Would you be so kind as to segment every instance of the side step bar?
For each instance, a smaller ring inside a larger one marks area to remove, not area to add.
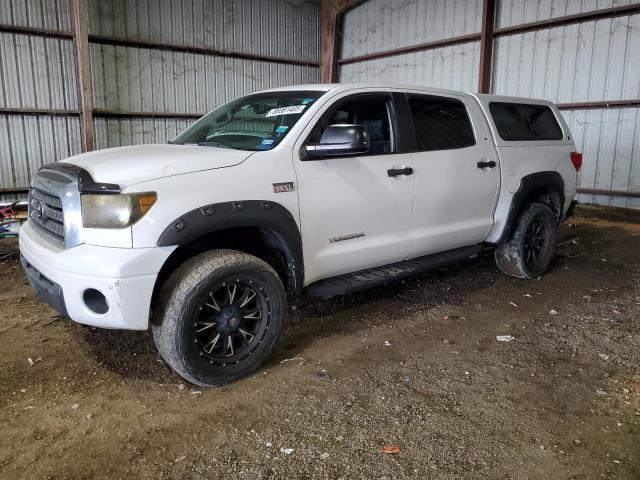
[[[441,268],[476,257],[485,247],[481,245],[474,245],[425,256],[356,272],[329,278],[312,284],[307,289],[305,294],[310,297],[329,298],[354,292],[409,277],[429,271]]]

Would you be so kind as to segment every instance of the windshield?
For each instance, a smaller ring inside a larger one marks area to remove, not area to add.
[[[176,144],[209,146],[247,150],[268,150],[274,148],[286,135],[304,113],[324,92],[320,91],[281,91],[255,94],[240,98],[226,104],[203,117],[176,138],[172,143]]]

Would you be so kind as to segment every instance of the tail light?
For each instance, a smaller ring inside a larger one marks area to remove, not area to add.
[[[577,172],[579,171],[582,165],[582,153],[576,152],[571,152],[570,154],[570,158],[572,163],[574,167]]]

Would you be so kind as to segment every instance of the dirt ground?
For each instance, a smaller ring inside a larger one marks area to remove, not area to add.
[[[64,320],[34,297],[15,258],[0,260],[0,479],[130,478],[177,479],[259,478],[580,479],[640,479],[640,212],[583,206],[561,230],[558,251],[551,271],[539,280],[523,281],[499,274],[490,255],[444,271],[332,301],[301,301],[290,307],[285,335],[267,365],[248,379],[220,389],[202,390],[185,383],[158,358],[149,333],[99,330]],[[399,446],[398,454],[380,454],[382,446]],[[496,335],[514,335],[512,342],[496,342]],[[15,245],[2,243],[0,257]]]

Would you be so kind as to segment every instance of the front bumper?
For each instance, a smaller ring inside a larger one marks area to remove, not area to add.
[[[158,272],[175,247],[139,248],[115,248],[87,245],[83,244],[64,250],[49,242],[28,222],[20,229],[19,238],[21,260],[30,283],[42,299],[62,314],[77,322],[98,327],[120,329],[145,330],[148,326],[151,299]],[[106,313],[97,313],[88,307],[83,297],[86,289],[95,289],[105,296],[108,307]]]

